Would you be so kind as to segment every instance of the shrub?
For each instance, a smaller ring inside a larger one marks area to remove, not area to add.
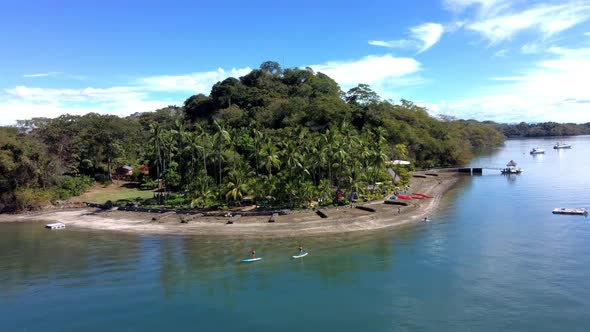
[[[37,210],[49,205],[50,201],[55,198],[52,192],[39,189],[27,188],[16,190],[14,198],[15,199],[14,206],[17,211],[22,210]]]
[[[158,186],[158,182],[154,181],[149,181],[145,182],[140,185],[140,189],[143,190],[150,190],[154,189]]]
[[[104,185],[110,184],[112,182],[109,178],[108,175],[104,174],[96,174],[95,177],[95,181],[96,181]]]

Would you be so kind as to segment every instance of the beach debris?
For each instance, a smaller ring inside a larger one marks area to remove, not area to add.
[[[385,199],[384,204],[395,205],[408,206],[409,204],[407,202],[397,201],[390,200],[386,200]]]
[[[65,224],[61,223],[53,223],[49,224],[46,224],[45,227],[46,228],[53,230],[59,229],[63,229],[65,228]]]
[[[328,218],[328,215],[322,210],[317,210],[316,213],[318,215],[322,218]]]
[[[360,205],[357,205],[356,208],[362,210],[370,212],[375,212],[377,211],[373,208]]]

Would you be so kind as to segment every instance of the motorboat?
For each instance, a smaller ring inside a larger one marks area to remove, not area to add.
[[[572,147],[570,146],[572,145],[561,142],[557,142],[554,146],[553,148],[556,149],[569,149]]]
[[[509,167],[501,170],[501,173],[504,174],[520,174],[524,172],[524,170],[520,168],[517,168]]]
[[[507,174],[521,174],[523,171],[524,170],[520,168],[516,168],[517,164],[514,160],[510,160],[506,165],[508,167],[501,169],[501,173],[506,175]]]
[[[533,148],[530,152],[530,154],[534,155],[535,154],[544,154],[545,152],[545,150],[543,149],[541,149],[537,147],[538,148]]]
[[[554,214],[559,214],[578,215],[588,215],[588,211],[584,208],[556,208],[551,212]]]

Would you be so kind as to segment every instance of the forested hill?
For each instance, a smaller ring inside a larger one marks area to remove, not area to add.
[[[518,124],[505,124],[489,123],[493,125],[507,137],[536,137],[559,136],[590,135],[590,123],[581,124],[548,122],[538,123],[530,123],[522,122]]]
[[[20,121],[17,127],[5,127],[0,129],[0,212],[34,208],[45,202],[65,198],[83,191],[94,181],[108,182],[123,164],[135,167],[134,178],[142,182],[145,188],[155,187],[157,179],[163,179],[166,189],[183,194],[177,200],[199,207],[239,204],[243,196],[251,196],[254,200],[271,199],[269,204],[299,206],[337,190],[362,192],[372,186],[371,194],[375,194],[375,183],[387,182],[386,161],[394,159],[406,159],[412,161],[412,167],[423,168],[460,165],[469,161],[474,150],[502,144],[504,138],[495,125],[470,121],[433,118],[425,109],[403,99],[398,105],[382,99],[363,83],[344,93],[332,78],[309,69],[283,69],[275,62],[265,62],[257,69],[240,78],[229,78],[214,85],[208,96],[201,94],[189,97],[182,107],[173,106],[153,112],[140,113],[124,118],[109,115],[89,114],[82,116],[63,115],[55,119],[33,119]],[[136,171],[142,164],[144,172]]]

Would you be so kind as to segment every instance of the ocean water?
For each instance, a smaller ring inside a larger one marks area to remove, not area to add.
[[[590,136],[568,138],[572,150],[553,150],[554,139],[510,140],[502,147],[478,157],[471,165],[498,168],[513,158],[525,171],[522,175],[503,176],[495,169],[485,170],[482,176],[464,177],[446,196],[429,223],[418,223],[390,231],[325,237],[272,240],[210,240],[188,236],[137,235],[76,229],[53,231],[45,230],[42,223],[0,223],[0,331],[154,331],[167,330],[239,331],[586,331],[590,329],[590,220],[582,216],[552,215],[551,210],[556,207],[590,207],[590,177],[586,174],[590,164]],[[248,264],[240,263],[254,247],[263,261]],[[290,259],[301,242],[310,255],[302,259]],[[530,156],[530,149],[538,146],[546,149],[546,155]]]

